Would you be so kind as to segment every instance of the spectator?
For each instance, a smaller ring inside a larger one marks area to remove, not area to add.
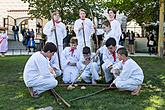
[[[154,38],[154,36],[152,32],[150,32],[148,38],[147,36],[148,43],[147,41],[148,51],[150,55],[152,54],[156,54],[156,48],[155,50],[156,42]]]
[[[12,30],[14,34],[14,39],[16,42],[16,38],[19,42],[19,35],[18,34],[19,28],[16,24],[15,22],[15,26],[12,27]]]
[[[122,28],[122,33],[120,37],[119,44],[119,45],[124,46],[125,42],[126,35],[124,31],[123,30]]]
[[[130,54],[134,54],[135,53],[134,46],[135,35],[133,31],[132,30],[129,36],[129,46]]]

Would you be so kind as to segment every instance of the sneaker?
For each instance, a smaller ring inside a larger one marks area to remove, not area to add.
[[[33,91],[33,88],[32,87],[28,87],[29,92],[31,96],[31,97],[36,98],[40,97],[38,96],[40,95],[36,92],[38,91]]]
[[[139,87],[135,89],[135,90],[131,92],[131,95],[136,95],[136,96],[140,94],[140,92],[141,86],[137,86]]]

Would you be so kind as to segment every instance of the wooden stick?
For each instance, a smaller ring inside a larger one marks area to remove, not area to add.
[[[55,94],[53,89],[51,89],[49,90],[54,97],[57,103],[59,104],[59,99],[56,94]]]
[[[84,46],[86,47],[85,35],[84,26],[84,21],[82,22],[83,28],[83,34]]]
[[[106,88],[104,88],[93,93],[82,96],[75,98],[70,100],[70,102],[81,99],[90,97],[91,96],[95,95],[102,92],[106,90],[107,90],[111,89],[108,87]]]
[[[81,77],[82,73],[84,72],[86,68],[90,63],[89,64],[85,65],[84,69],[81,71],[81,72],[71,84],[71,86],[75,83],[78,78]],[[96,53],[90,60],[90,62],[98,55]]]
[[[55,38],[56,42],[57,49],[58,49],[57,53],[58,57],[59,67],[61,70],[61,64],[59,51],[58,42],[56,30],[56,26],[55,25],[54,19],[52,15],[52,12],[49,10],[53,24],[53,25],[55,28],[53,31],[54,31]]]
[[[95,32],[94,34],[96,41],[96,52],[99,47],[97,34],[97,28],[98,27],[94,28]],[[96,22],[95,24],[93,13],[91,8],[90,7],[90,11],[92,19],[94,25],[96,26]]]
[[[103,87],[107,87],[111,84],[89,84],[81,83],[76,85],[81,86],[94,86]],[[69,86],[71,84],[58,84],[58,86],[63,87]]]
[[[65,98],[64,100],[54,89],[51,89],[51,91],[54,96],[55,97],[56,97],[62,101],[67,107],[71,107],[71,106],[66,100],[65,102]]]

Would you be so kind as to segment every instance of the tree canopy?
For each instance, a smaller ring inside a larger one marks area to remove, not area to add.
[[[50,18],[49,10],[58,9],[60,11],[62,19],[68,21],[68,22],[73,21],[78,18],[78,11],[80,8],[84,8],[86,9],[88,13],[87,12],[88,16],[90,13],[90,9],[94,10],[98,13],[104,12],[103,11],[103,10],[108,8],[109,7],[113,7],[120,11],[121,12],[125,13],[125,14],[128,18],[127,22],[133,19],[134,19],[141,25],[142,23],[155,22],[158,20],[159,6],[159,1],[157,0],[21,0],[29,3],[29,10],[30,8],[29,14],[30,14],[34,17],[40,18],[42,17],[47,19],[51,19]]]

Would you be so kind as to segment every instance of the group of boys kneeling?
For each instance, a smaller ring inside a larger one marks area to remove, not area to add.
[[[94,55],[91,51],[89,47],[84,47],[82,52],[80,52],[77,48],[77,40],[74,36],[70,41],[70,47],[66,47],[61,54],[61,64],[63,76],[63,82],[66,83],[77,83],[78,80],[76,80],[80,73],[82,72],[81,77],[81,79],[87,83],[97,84],[97,80],[100,80],[99,75],[99,68],[100,70],[102,68],[104,75],[105,79],[105,82],[110,84],[109,88],[117,88],[121,91],[131,91],[132,96],[133,95],[138,95],[140,91],[141,85],[143,81],[144,77],[142,69],[139,66],[134,60],[128,57],[128,53],[125,47],[120,46],[116,45],[116,41],[114,38],[110,38],[106,41],[104,46],[102,46]],[[25,66],[24,73],[24,81],[29,90],[32,97],[38,97],[41,93],[45,91],[53,88],[57,86],[58,82],[54,77],[60,76],[61,75],[61,71],[50,60],[54,54],[57,50],[57,47],[52,43],[48,42],[44,47],[42,51],[41,52],[37,52],[32,55],[27,62]],[[103,60],[102,66],[98,57],[98,56],[102,55],[102,62]],[[101,68],[98,66],[101,64]]]

